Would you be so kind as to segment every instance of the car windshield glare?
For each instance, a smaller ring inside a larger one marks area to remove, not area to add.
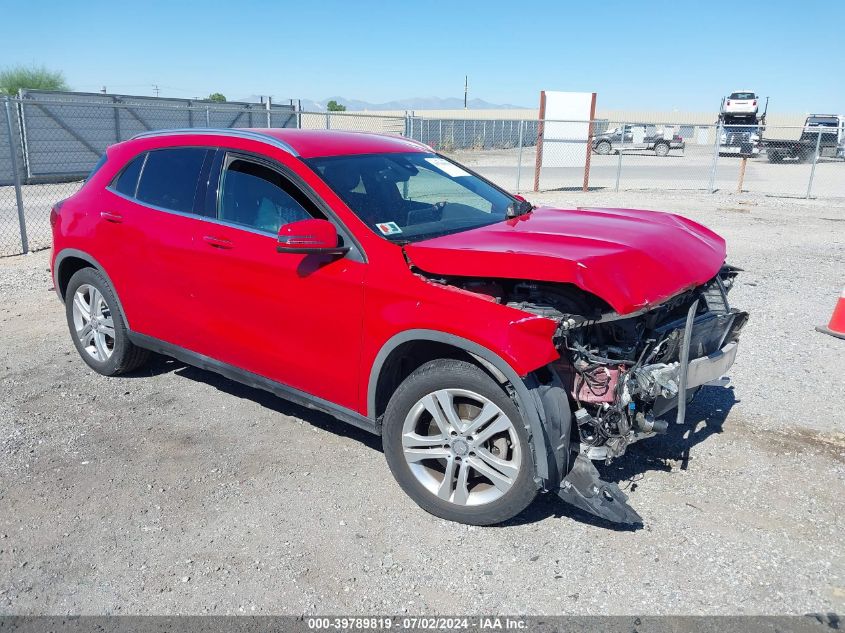
[[[738,100],[751,100],[756,99],[755,93],[749,92],[735,92],[730,95],[729,99]]]
[[[508,207],[516,202],[515,198],[449,160],[436,154],[414,152],[313,158],[306,161],[311,167],[361,220],[378,235],[395,242],[408,243],[459,232],[502,221],[508,217]]]
[[[838,126],[838,122],[837,118],[833,117],[809,117],[807,120],[807,126],[817,126],[836,127]]]

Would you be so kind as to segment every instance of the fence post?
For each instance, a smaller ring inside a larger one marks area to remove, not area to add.
[[[9,139],[10,158],[16,201],[22,250],[24,254],[29,252],[28,236],[27,235],[19,172],[18,173],[17,158],[12,125],[10,101],[8,95],[5,99],[5,104],[6,126]]]
[[[709,193],[715,193],[715,182],[718,158],[722,132],[723,128],[723,124],[720,122],[716,131],[716,135],[714,143],[714,152],[708,189]]]
[[[820,129],[817,135],[817,139],[813,161],[807,189],[806,198],[809,199],[811,194],[812,187],[820,148],[820,142],[822,133]]]
[[[624,145],[624,137],[625,125],[624,122],[621,126],[621,140],[620,147],[617,152],[618,157],[616,174],[615,187],[615,191],[618,192],[619,190],[621,176],[622,162],[622,145]]]
[[[523,141],[523,127],[524,121],[520,119],[519,123],[518,138],[518,161],[516,179],[516,188],[515,193],[519,193],[520,188],[521,168],[522,161]]]
[[[113,96],[112,99],[113,107],[114,111],[113,114],[115,129],[115,138],[117,143],[121,142],[120,116],[119,101],[117,97]]]
[[[206,127],[210,129],[210,107],[206,105],[205,111],[206,109]]]

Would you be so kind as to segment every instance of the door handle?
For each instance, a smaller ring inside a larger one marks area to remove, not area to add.
[[[123,216],[117,213],[105,211],[100,212],[100,216],[107,221],[115,223],[122,223],[123,220]]]
[[[230,241],[225,239],[207,235],[203,239],[206,243],[213,247],[223,249],[230,249],[235,245]]]

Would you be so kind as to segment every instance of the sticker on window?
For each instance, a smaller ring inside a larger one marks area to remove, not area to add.
[[[470,174],[458,166],[440,157],[429,157],[424,159],[429,163],[443,172],[447,175],[453,177],[458,177],[469,176]]]
[[[401,234],[402,232],[401,228],[394,222],[388,222],[384,223],[380,223],[375,225],[381,233],[386,236]]]

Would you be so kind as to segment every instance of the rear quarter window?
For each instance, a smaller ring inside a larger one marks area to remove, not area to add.
[[[142,169],[143,164],[147,154],[143,153],[132,160],[122,171],[117,177],[113,184],[113,188],[120,193],[127,196],[134,197],[136,193],[138,179]]]
[[[209,150],[205,148],[174,148],[150,151],[143,166],[135,197],[140,201],[163,208],[183,212],[193,212],[198,188],[199,175]]]

